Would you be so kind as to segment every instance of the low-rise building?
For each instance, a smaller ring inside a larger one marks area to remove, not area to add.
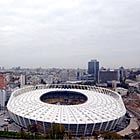
[[[126,96],[128,91],[127,89],[120,87],[118,87],[114,90],[117,92],[122,96]]]
[[[107,83],[107,81],[110,81],[117,80],[115,81],[119,80],[119,71],[117,70],[100,70],[99,73],[99,82],[102,83]]]

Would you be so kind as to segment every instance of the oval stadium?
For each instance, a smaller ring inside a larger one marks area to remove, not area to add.
[[[56,123],[65,126],[65,132],[71,131],[73,135],[78,136],[88,136],[92,135],[94,130],[101,131],[109,131],[115,128],[117,124],[121,123],[122,120],[126,113],[126,110],[121,97],[119,94],[113,91],[103,88],[92,86],[79,85],[69,84],[62,84],[58,85],[52,84],[54,85],[46,85],[28,86],[17,90],[13,92],[8,102],[7,107],[9,114],[10,118],[17,124],[22,127],[26,128],[30,125],[39,123],[42,127],[44,132],[48,131],[51,127],[52,123]]]

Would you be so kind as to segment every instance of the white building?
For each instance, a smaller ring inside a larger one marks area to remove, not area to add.
[[[114,90],[119,93],[120,93],[121,96],[123,96],[127,95],[128,90],[124,88],[120,87],[118,87]]]
[[[69,74],[67,70],[63,70],[60,75],[61,81],[64,82],[68,81],[69,79]]]
[[[136,76],[136,81],[139,82],[140,82],[140,74]]]
[[[26,82],[25,75],[22,75],[21,73],[20,78],[20,86],[21,88],[25,86]]]

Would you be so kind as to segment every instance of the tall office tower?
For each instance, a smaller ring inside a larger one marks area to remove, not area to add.
[[[88,62],[88,74],[89,74],[93,77],[93,81],[94,79],[97,83],[99,80],[99,61],[95,60],[92,60]]]
[[[120,67],[119,70],[120,78],[120,82],[123,82],[125,80],[126,76],[125,69],[122,67]]]
[[[6,92],[5,87],[6,89],[5,79],[3,75],[4,74],[0,74],[0,110],[3,109],[1,108],[5,106],[6,98]]]
[[[6,98],[7,100],[6,96],[7,98],[6,90],[2,89],[0,89],[0,109],[1,111],[2,107],[4,107],[6,103]]]
[[[0,89],[5,89],[6,85],[5,84],[5,80],[3,74],[0,74]]]
[[[22,88],[26,83],[25,75],[21,74],[20,77],[20,87]]]

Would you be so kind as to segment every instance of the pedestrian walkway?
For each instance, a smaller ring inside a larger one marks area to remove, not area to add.
[[[132,129],[137,129],[138,128],[137,119],[138,118],[131,118],[130,123],[126,128],[121,131],[117,132],[119,134],[123,136],[127,135],[132,133]]]

